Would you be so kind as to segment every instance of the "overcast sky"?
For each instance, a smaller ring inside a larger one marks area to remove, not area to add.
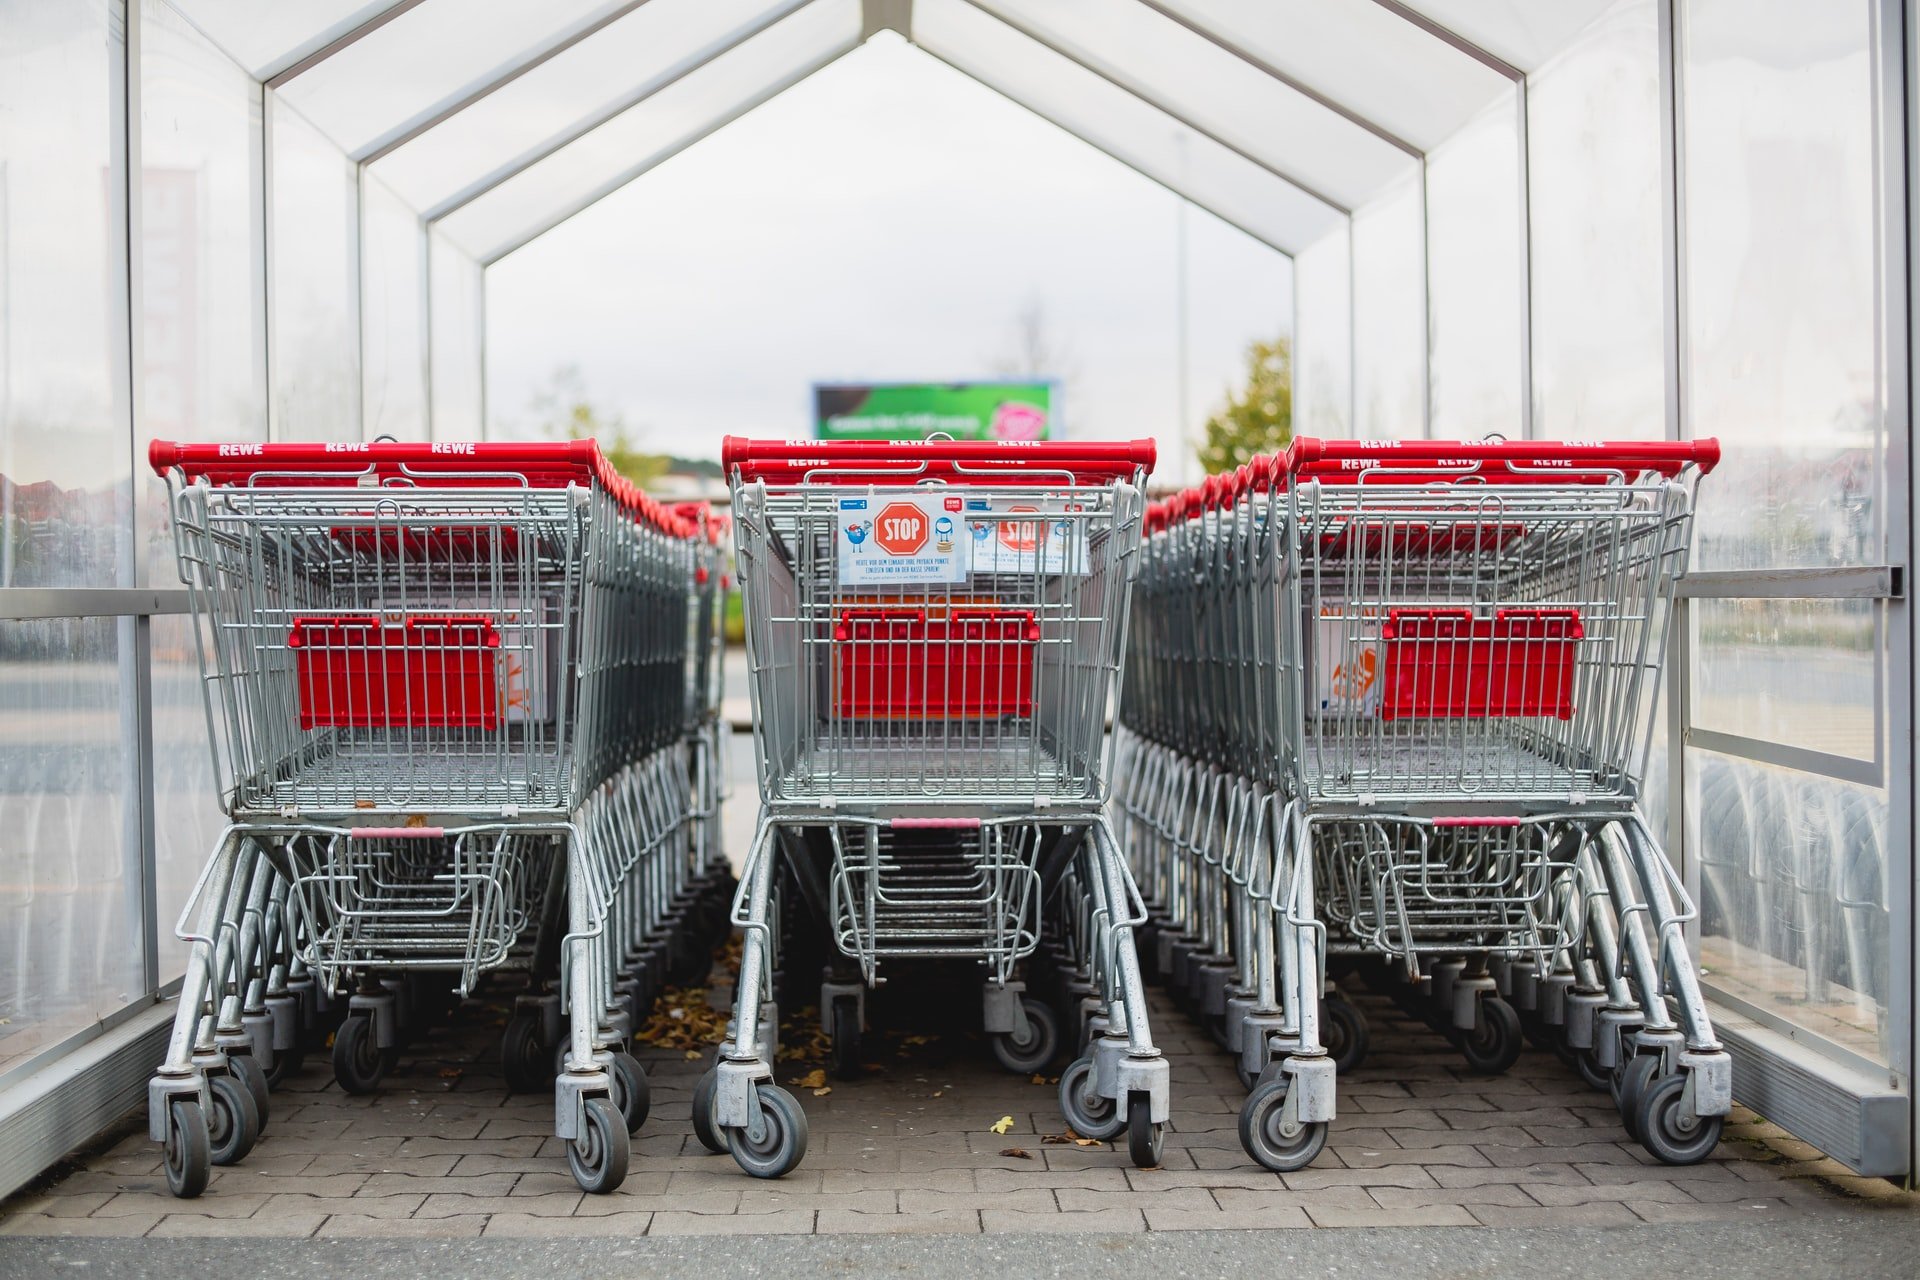
[[[942,380],[988,376],[1018,351],[1018,316],[1037,305],[1066,385],[1060,410],[1069,434],[1159,437],[1163,479],[1177,479],[1171,452],[1182,422],[1191,434],[1238,380],[1246,344],[1290,330],[1290,261],[1200,210],[1189,209],[1189,405],[1178,406],[1177,239],[1179,201],[1164,189],[888,33],[881,36],[497,264],[488,272],[488,412],[499,435],[529,430],[532,402],[562,366],[577,365],[590,401],[624,418],[648,449],[712,457],[723,433],[806,434],[813,381]]]

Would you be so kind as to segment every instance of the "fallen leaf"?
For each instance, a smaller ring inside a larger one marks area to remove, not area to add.
[[[460,1068],[452,1067],[439,1069],[438,1076],[443,1079],[457,1079],[462,1077],[464,1071]]]
[[[934,1098],[938,1098],[942,1096],[943,1091],[936,1090],[930,1095]]]
[[[688,1049],[684,1055],[684,1059],[688,1061],[698,1061],[702,1055],[698,1050]]]
[[[1004,1157],[1010,1157],[1024,1159],[1032,1159],[1030,1153],[1021,1148],[1015,1147],[1012,1147],[1001,1150],[999,1154]]]
[[[826,1085],[826,1074],[824,1070],[816,1068],[794,1082],[796,1087],[815,1089],[820,1089]]]
[[[1034,1074],[1031,1078],[1030,1083],[1034,1085],[1044,1085],[1050,1082],[1043,1074]]]
[[[1010,1131],[1014,1123],[1012,1115],[1005,1115],[991,1126],[991,1131],[998,1135],[1003,1135]]]
[[[831,1094],[833,1089],[829,1086],[824,1086],[812,1089],[812,1096],[817,1097],[823,1097]]]

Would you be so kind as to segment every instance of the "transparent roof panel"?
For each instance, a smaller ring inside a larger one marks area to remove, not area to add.
[[[979,6],[1077,62],[1164,108],[1168,113],[1331,203],[1350,209],[1366,202],[1394,181],[1417,168],[1418,158],[1172,19],[1135,0],[973,0]]]
[[[913,17],[913,39],[918,46],[1281,252],[1294,253],[1341,224],[1340,211],[1231,150],[1189,129],[1151,104],[1051,50],[965,0],[917,0]]]
[[[1407,8],[1522,71],[1532,72],[1573,42],[1580,32],[1611,5],[1615,0],[1401,0]]]
[[[257,79],[266,79],[386,11],[400,6],[405,0],[260,0],[170,0],[174,7]]]
[[[1371,0],[1166,0],[1145,0],[1146,4],[1201,29],[1304,88],[1356,114],[1422,151],[1431,149],[1467,123],[1474,114],[1512,86],[1508,76]]]
[[[479,89],[512,72],[545,49],[635,6],[633,0],[425,0],[285,83],[278,91],[355,159],[363,159],[397,135],[455,106]]]
[[[799,7],[807,0],[651,0],[375,161],[372,168],[418,209],[433,216],[450,210],[463,196],[524,167],[618,114],[752,33]]]
[[[785,18],[534,163],[450,213],[436,225],[446,236],[487,264],[596,201],[857,46],[861,38],[861,0],[813,0]]]

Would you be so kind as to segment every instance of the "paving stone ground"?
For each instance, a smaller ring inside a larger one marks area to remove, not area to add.
[[[317,1057],[275,1094],[270,1127],[243,1166],[217,1170],[203,1198],[181,1202],[166,1195],[159,1154],[136,1115],[101,1147],[0,1206],[0,1235],[392,1237],[1078,1232],[1116,1233],[1261,1227],[1596,1225],[1766,1219],[1858,1207],[1863,1198],[1920,1221],[1915,1198],[1845,1169],[1741,1110],[1715,1158],[1693,1168],[1663,1168],[1624,1135],[1608,1098],[1589,1090],[1551,1055],[1531,1051],[1503,1078],[1472,1077],[1443,1040],[1379,999],[1358,996],[1374,1025],[1374,1050],[1363,1069],[1344,1079],[1329,1148],[1311,1169],[1283,1176],[1262,1171],[1241,1152],[1234,1126],[1242,1096],[1228,1056],[1159,997],[1154,1035],[1172,1061],[1173,1113],[1161,1169],[1134,1170],[1121,1149],[1046,1140],[1064,1132],[1051,1085],[1005,1074],[977,1036],[918,1033],[911,1018],[874,1042],[874,1073],[821,1094],[798,1087],[811,1127],[810,1152],[799,1171],[778,1182],[755,1181],[697,1144],[688,1127],[691,1090],[705,1063],[679,1050],[639,1050],[652,1080],[653,1112],[636,1141],[631,1176],[615,1195],[583,1196],[567,1173],[547,1099],[508,1095],[498,1072],[498,1002],[469,1001],[454,1026],[408,1056],[377,1097],[346,1097]],[[810,1068],[783,1063],[783,1083]]]

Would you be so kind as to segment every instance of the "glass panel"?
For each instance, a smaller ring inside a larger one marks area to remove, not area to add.
[[[1201,26],[1302,85],[1351,110],[1422,150],[1429,150],[1454,133],[1491,100],[1510,89],[1510,79],[1371,0],[1266,0],[1254,5],[1241,0],[1156,0],[1157,5]]]
[[[1688,844],[1699,865],[1703,981],[1759,1009],[1880,1063],[1887,1062],[1890,911],[1906,863],[1888,839],[1888,793],[1696,749],[1687,750]]]
[[[432,437],[437,440],[477,440],[483,438],[484,269],[457,247],[437,233],[430,237],[432,421]]]
[[[157,927],[160,980],[165,983],[184,970],[187,948],[173,933],[186,900],[225,826],[225,817],[215,781],[194,636],[195,619],[182,615],[161,615],[151,619],[152,705],[151,735],[155,797],[154,825]]]
[[[725,49],[745,32],[799,6],[805,0],[651,0],[643,6],[374,162],[373,169],[419,210],[428,212],[490,176],[510,174],[594,122],[605,120]]]
[[[999,15],[1233,147],[1345,208],[1363,204],[1419,163],[1416,158],[1199,35],[1134,0],[974,0],[979,6]]]
[[[368,439],[388,434],[405,441],[428,438],[426,380],[427,375],[426,326],[427,288],[426,236],[418,216],[396,195],[369,174],[363,190],[362,280],[364,387],[364,430]]]
[[[544,0],[533,6],[522,0],[426,0],[286,83],[279,91],[311,121],[353,156],[363,156],[396,130],[417,119],[449,108],[478,88],[509,73],[530,54],[623,6],[616,0]]]
[[[1434,21],[1437,25],[1524,71],[1533,71],[1574,41],[1584,27],[1607,9],[1610,0],[1431,0],[1404,0],[1406,7]]]
[[[1697,562],[1711,568],[1810,566],[1881,561],[1886,487],[1882,404],[1876,374],[1879,262],[1875,243],[1874,136],[1868,5],[1697,0],[1683,9],[1688,433],[1721,438],[1726,446],[1723,467],[1701,487]]]
[[[142,899],[127,796],[130,665],[119,662],[121,622],[110,618],[0,623],[0,842],[0,1071],[117,1011],[144,994]]]
[[[115,145],[114,105],[120,100],[124,45],[104,3],[53,5],[24,0],[0,0],[0,209],[0,586],[110,586],[130,583],[132,448],[129,434],[124,179]]]
[[[1343,438],[1351,434],[1353,309],[1350,242],[1344,226],[1295,257],[1296,327],[1294,412],[1296,434]]]
[[[273,433],[280,440],[360,440],[356,167],[316,129],[270,93],[271,219],[269,223]]]
[[[1355,435],[1360,438],[1420,437],[1424,433],[1423,407],[1426,383],[1423,218],[1420,183],[1414,181],[1353,215],[1352,234],[1354,331]]]
[[[444,219],[438,226],[482,263],[516,247],[554,220],[615,189],[699,139],[755,103],[764,100],[858,43],[860,10],[857,0],[818,0],[506,180]]]
[[[267,430],[264,304],[260,269],[261,89],[252,78],[161,0],[143,0],[141,9],[142,265],[143,356],[135,435],[141,443],[154,438],[261,442]],[[147,581],[160,587],[178,584],[164,481],[142,465]]]
[[[395,4],[398,0],[263,0],[169,0],[174,6],[257,79],[264,79],[353,30]]]
[[[1665,434],[1665,360],[1659,78],[1654,0],[1626,0],[1528,81],[1534,432],[1544,438],[1659,438]]]
[[[1493,431],[1514,439],[1522,435],[1522,316],[1521,167],[1518,104],[1512,97],[1496,104],[1428,157],[1426,177],[1429,311],[1431,434],[1437,438],[1477,439]]]
[[[1148,103],[1112,85],[961,0],[920,0],[913,11],[916,44],[1118,159],[1183,194],[1217,216],[1283,252],[1295,252],[1336,228],[1340,212],[1210,140],[1191,132]]]
[[[1696,628],[1691,723],[1696,726],[1864,760],[1876,759],[1877,604],[1867,600],[1699,600],[1691,606]]]

